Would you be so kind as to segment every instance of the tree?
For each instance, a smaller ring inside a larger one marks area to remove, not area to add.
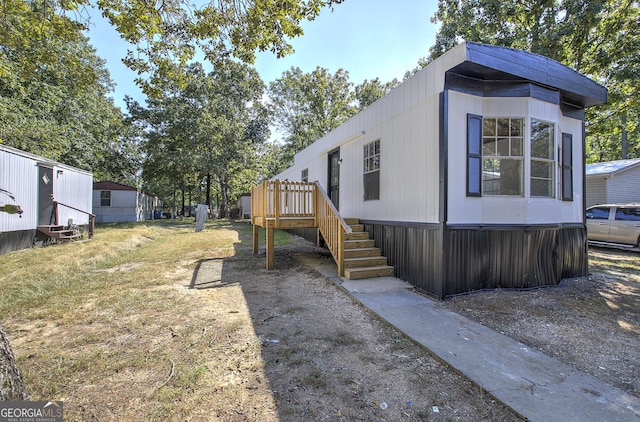
[[[0,325],[0,401],[19,400],[29,400],[29,395],[25,384],[9,343],[9,339]]]
[[[212,173],[218,182],[220,196],[219,215],[226,216],[231,191],[236,191],[235,196],[242,193],[256,182],[249,176],[255,154],[256,146],[262,144],[269,136],[269,117],[261,102],[265,87],[256,70],[248,65],[229,60],[218,65],[204,80],[202,85],[198,86],[202,106],[202,111],[198,120],[198,148],[206,166],[207,174]]]
[[[150,75],[149,79],[137,78],[146,94],[158,95],[158,83],[168,77],[185,84],[187,80],[182,71],[194,58],[198,51],[202,51],[206,59],[214,64],[232,57],[247,63],[253,63],[256,51],[271,51],[280,58],[294,51],[287,39],[302,35],[301,21],[315,19],[325,6],[332,7],[344,0],[223,0],[201,3],[197,6],[185,0],[164,1],[156,3],[143,0],[98,0],[97,5],[125,40],[136,46],[135,51],[129,51],[123,62],[141,75]],[[68,7],[66,3],[60,2],[61,6]]]
[[[22,1],[8,0],[0,12],[0,132],[1,143],[95,172],[97,178],[106,177],[127,182],[135,179],[139,155],[135,141],[121,112],[106,95],[112,88],[112,83],[102,60],[81,33],[82,27],[64,16],[50,15],[48,3],[27,3]]]
[[[303,73],[300,68],[293,67],[283,73],[282,77],[272,82],[269,87],[269,98],[273,112],[276,126],[285,136],[287,161],[291,161],[295,153],[303,149],[335,128],[355,114],[357,110],[353,103],[355,98],[347,71],[340,69],[333,75],[327,69],[319,67],[309,73]]]
[[[360,111],[372,104],[377,100],[385,95],[400,83],[395,77],[391,82],[383,83],[377,78],[370,81],[366,80],[355,87],[355,98],[357,102],[358,111]]]
[[[193,64],[187,69],[188,82],[183,88],[170,81],[163,86],[163,97],[150,99],[148,110],[135,105],[129,108],[138,120],[147,123],[146,147],[148,155],[143,172],[144,180],[164,180],[174,187],[173,202],[176,202],[176,191],[195,188],[194,181],[203,181],[206,187],[206,204],[212,205],[211,194],[215,183],[219,197],[220,215],[225,216],[229,198],[243,193],[257,181],[254,169],[255,149],[269,137],[269,116],[261,102],[265,87],[255,69],[233,60],[219,62],[212,72],[206,74],[200,64]]]
[[[634,0],[536,0],[529,2],[510,0],[498,2],[491,0],[439,0],[438,9],[432,19],[433,23],[442,22],[436,37],[436,43],[430,50],[430,56],[421,63],[428,63],[462,40],[472,41],[522,49],[546,56],[563,63],[605,85],[609,91],[609,104],[587,111],[588,130],[587,135],[587,159],[616,159],[622,157],[622,142],[626,135],[628,141],[627,150],[629,154],[637,153],[640,135],[637,124],[637,111],[640,105],[639,100],[638,82],[640,74],[640,36],[635,29],[640,21],[640,6]],[[591,147],[606,148],[601,151],[590,151]]]

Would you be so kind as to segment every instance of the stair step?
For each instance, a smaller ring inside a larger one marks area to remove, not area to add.
[[[375,257],[380,256],[380,249],[373,247],[371,248],[364,248],[344,249],[344,255],[345,259],[357,258],[362,257]]]
[[[349,249],[366,248],[370,248],[374,247],[375,244],[373,240],[369,239],[365,240],[345,240],[344,242],[344,246],[345,250]]]
[[[72,240],[78,238],[79,238],[83,235],[77,234],[72,234],[68,235],[64,235],[54,236],[60,240]]]
[[[343,218],[343,219],[347,225],[356,225],[360,223],[360,222],[359,218]]]
[[[65,228],[64,227],[63,225],[39,225],[38,228],[39,230],[44,231],[50,231],[48,232],[57,231],[61,231]]]
[[[345,268],[371,267],[382,266],[387,266],[387,258],[382,256],[376,256],[374,257],[367,257],[349,258],[345,258],[344,262]]]
[[[368,240],[369,238],[369,233],[367,232],[355,232],[351,233],[345,234],[344,240]]]
[[[345,268],[344,273],[346,278],[351,280],[358,279],[379,277],[386,276],[394,276],[394,267],[386,265],[381,265],[379,266],[367,267],[349,268]]]
[[[362,224],[350,224],[349,226],[351,227],[353,233],[354,232],[364,232],[364,225]]]

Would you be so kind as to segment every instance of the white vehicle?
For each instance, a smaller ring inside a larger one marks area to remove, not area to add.
[[[606,244],[617,245],[623,245],[627,247],[640,247],[640,204],[605,204],[589,207],[586,212],[587,234],[589,243],[600,246],[606,246]]]

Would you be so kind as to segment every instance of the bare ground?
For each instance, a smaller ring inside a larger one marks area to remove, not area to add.
[[[317,253],[321,251],[298,239],[291,245],[277,248],[276,271],[265,271],[263,255],[225,263],[223,279],[240,281],[256,335],[261,339],[265,371],[279,420],[368,420],[420,420],[425,421],[476,420],[515,421],[520,419],[508,409],[495,401],[477,386],[431,357],[424,349],[376,318],[318,273],[298,262],[293,255],[306,252]]]
[[[456,297],[442,302],[448,309],[466,316],[581,370],[635,396],[640,398],[640,302],[640,255],[636,252],[600,249],[590,250],[591,267],[595,270],[589,276],[564,280],[556,287],[525,291],[491,290]]]

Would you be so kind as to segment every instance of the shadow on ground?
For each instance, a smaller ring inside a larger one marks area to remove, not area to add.
[[[333,261],[328,251],[296,237],[275,248],[275,270],[266,270],[264,248],[256,256],[252,252],[251,226],[236,224],[240,242],[234,244],[235,252],[233,257],[201,260],[194,271],[190,288],[203,290],[237,286],[241,288],[255,335],[259,339],[264,371],[279,421],[312,419],[323,420],[449,420],[454,417],[469,420],[520,420],[511,411],[494,401],[469,381],[446,368],[392,327],[375,318],[322,275],[301,263],[295,256],[309,254]]]

